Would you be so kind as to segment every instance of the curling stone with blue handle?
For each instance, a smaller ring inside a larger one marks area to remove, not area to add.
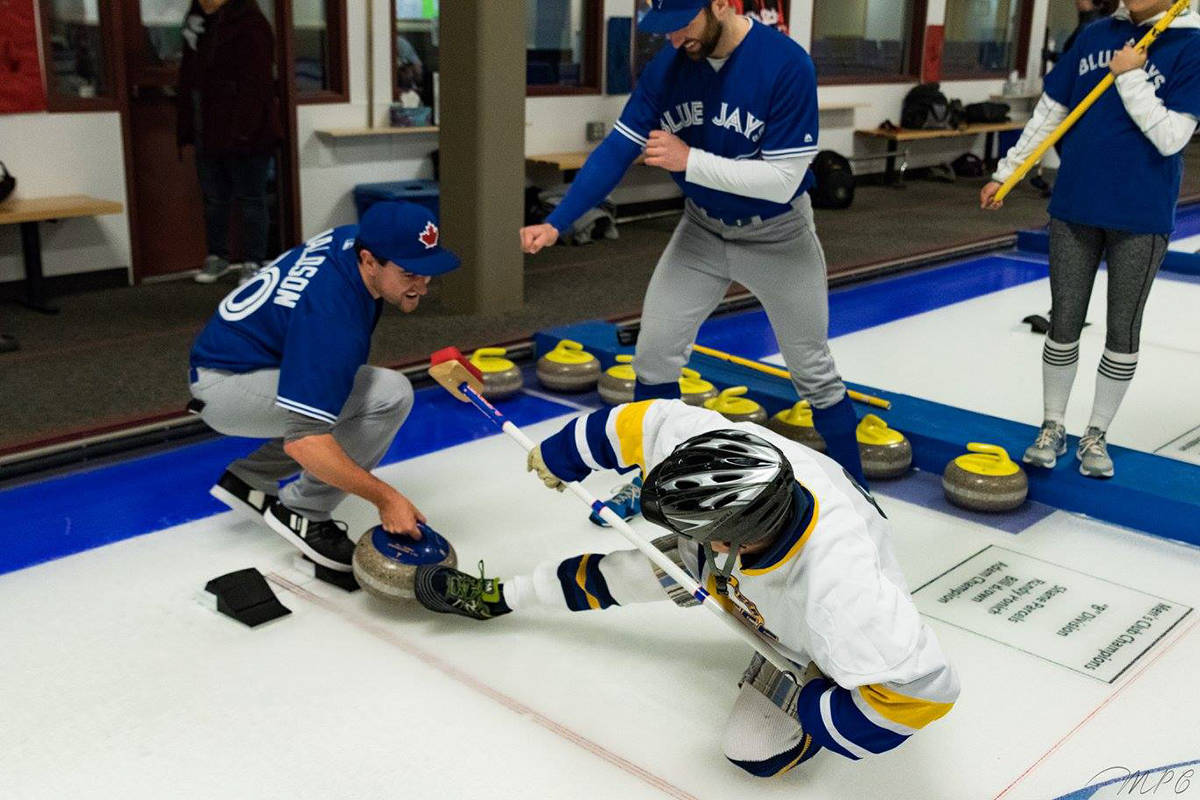
[[[385,601],[398,602],[414,599],[414,577],[418,566],[436,564],[457,567],[457,557],[453,546],[443,537],[424,523],[417,523],[423,537],[418,541],[407,535],[389,533],[380,526],[376,526],[362,535],[357,543],[352,560],[353,573],[360,586],[370,594]]]

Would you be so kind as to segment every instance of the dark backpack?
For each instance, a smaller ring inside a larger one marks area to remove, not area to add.
[[[0,202],[3,202],[14,191],[16,184],[16,178],[8,172],[3,162],[0,162]]]
[[[818,153],[812,164],[815,180],[815,184],[810,192],[812,204],[815,208],[830,209],[846,209],[852,204],[855,190],[855,177],[852,171],[850,162],[844,157],[833,151],[825,150]]]
[[[956,176],[961,177],[982,177],[985,173],[985,165],[983,161],[980,157],[973,153],[968,152],[963,154],[952,162],[951,166]]]
[[[966,121],[970,123],[998,123],[1008,121],[1010,108],[1009,104],[994,102],[971,103],[965,107]]]
[[[948,129],[953,127],[950,117],[950,103],[941,91],[938,83],[926,83],[918,86],[909,91],[902,104],[901,127],[908,129]]]

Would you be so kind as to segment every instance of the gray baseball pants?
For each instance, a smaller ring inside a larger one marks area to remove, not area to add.
[[[346,493],[315,478],[283,451],[285,436],[294,429],[293,413],[275,405],[279,376],[277,368],[241,374],[198,368],[198,380],[190,386],[192,394],[206,404],[200,416],[211,428],[226,435],[270,439],[256,451],[230,464],[227,469],[255,489],[279,496],[286,507],[312,520],[327,520]],[[411,384],[402,373],[377,367],[363,366],[358,369],[351,393],[329,432],[353,461],[368,471],[378,465],[413,406],[414,396]],[[300,478],[278,491],[278,482],[300,472]]]
[[[828,347],[828,307],[826,261],[815,231],[811,202],[806,194],[793,201],[793,210],[772,218],[734,226],[712,218],[691,201],[686,202],[685,212],[656,267],[647,290],[633,367],[642,384],[666,384],[678,379],[700,325],[716,309],[734,280],[747,288],[760,301],[768,317],[799,396],[817,408],[828,408],[841,400],[846,391]]]

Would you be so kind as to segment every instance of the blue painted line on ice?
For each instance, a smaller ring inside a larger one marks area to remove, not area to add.
[[[225,437],[115,464],[90,469],[0,491],[0,518],[6,521],[0,532],[0,574],[209,516],[228,510],[207,492],[228,463],[253,451],[261,440]],[[414,458],[451,446],[497,434],[494,424],[467,405],[456,400],[437,386],[418,391],[415,407],[382,461],[384,465]],[[516,424],[532,424],[575,411],[546,398],[520,395],[498,403]]]

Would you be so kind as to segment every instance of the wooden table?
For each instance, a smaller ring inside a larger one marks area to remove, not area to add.
[[[526,156],[526,163],[541,166],[549,166],[563,173],[564,182],[570,182],[592,152],[588,150],[532,155]],[[644,161],[644,154],[639,154],[634,163],[641,165]]]
[[[122,204],[85,195],[70,195],[65,196],[34,198],[11,198],[0,205],[0,225],[19,224],[25,269],[26,297],[21,303],[34,310],[49,314],[57,313],[58,309],[47,304],[46,300],[38,223],[46,221],[121,213],[124,209]]]
[[[993,157],[998,133],[1023,129],[1025,123],[1011,121],[999,123],[983,123],[971,124],[955,129],[932,130],[914,129],[885,129],[879,128],[855,131],[860,136],[885,139],[888,143],[885,181],[891,183],[895,175],[895,161],[899,143],[904,142],[985,135],[985,160],[992,162],[999,156]]]

